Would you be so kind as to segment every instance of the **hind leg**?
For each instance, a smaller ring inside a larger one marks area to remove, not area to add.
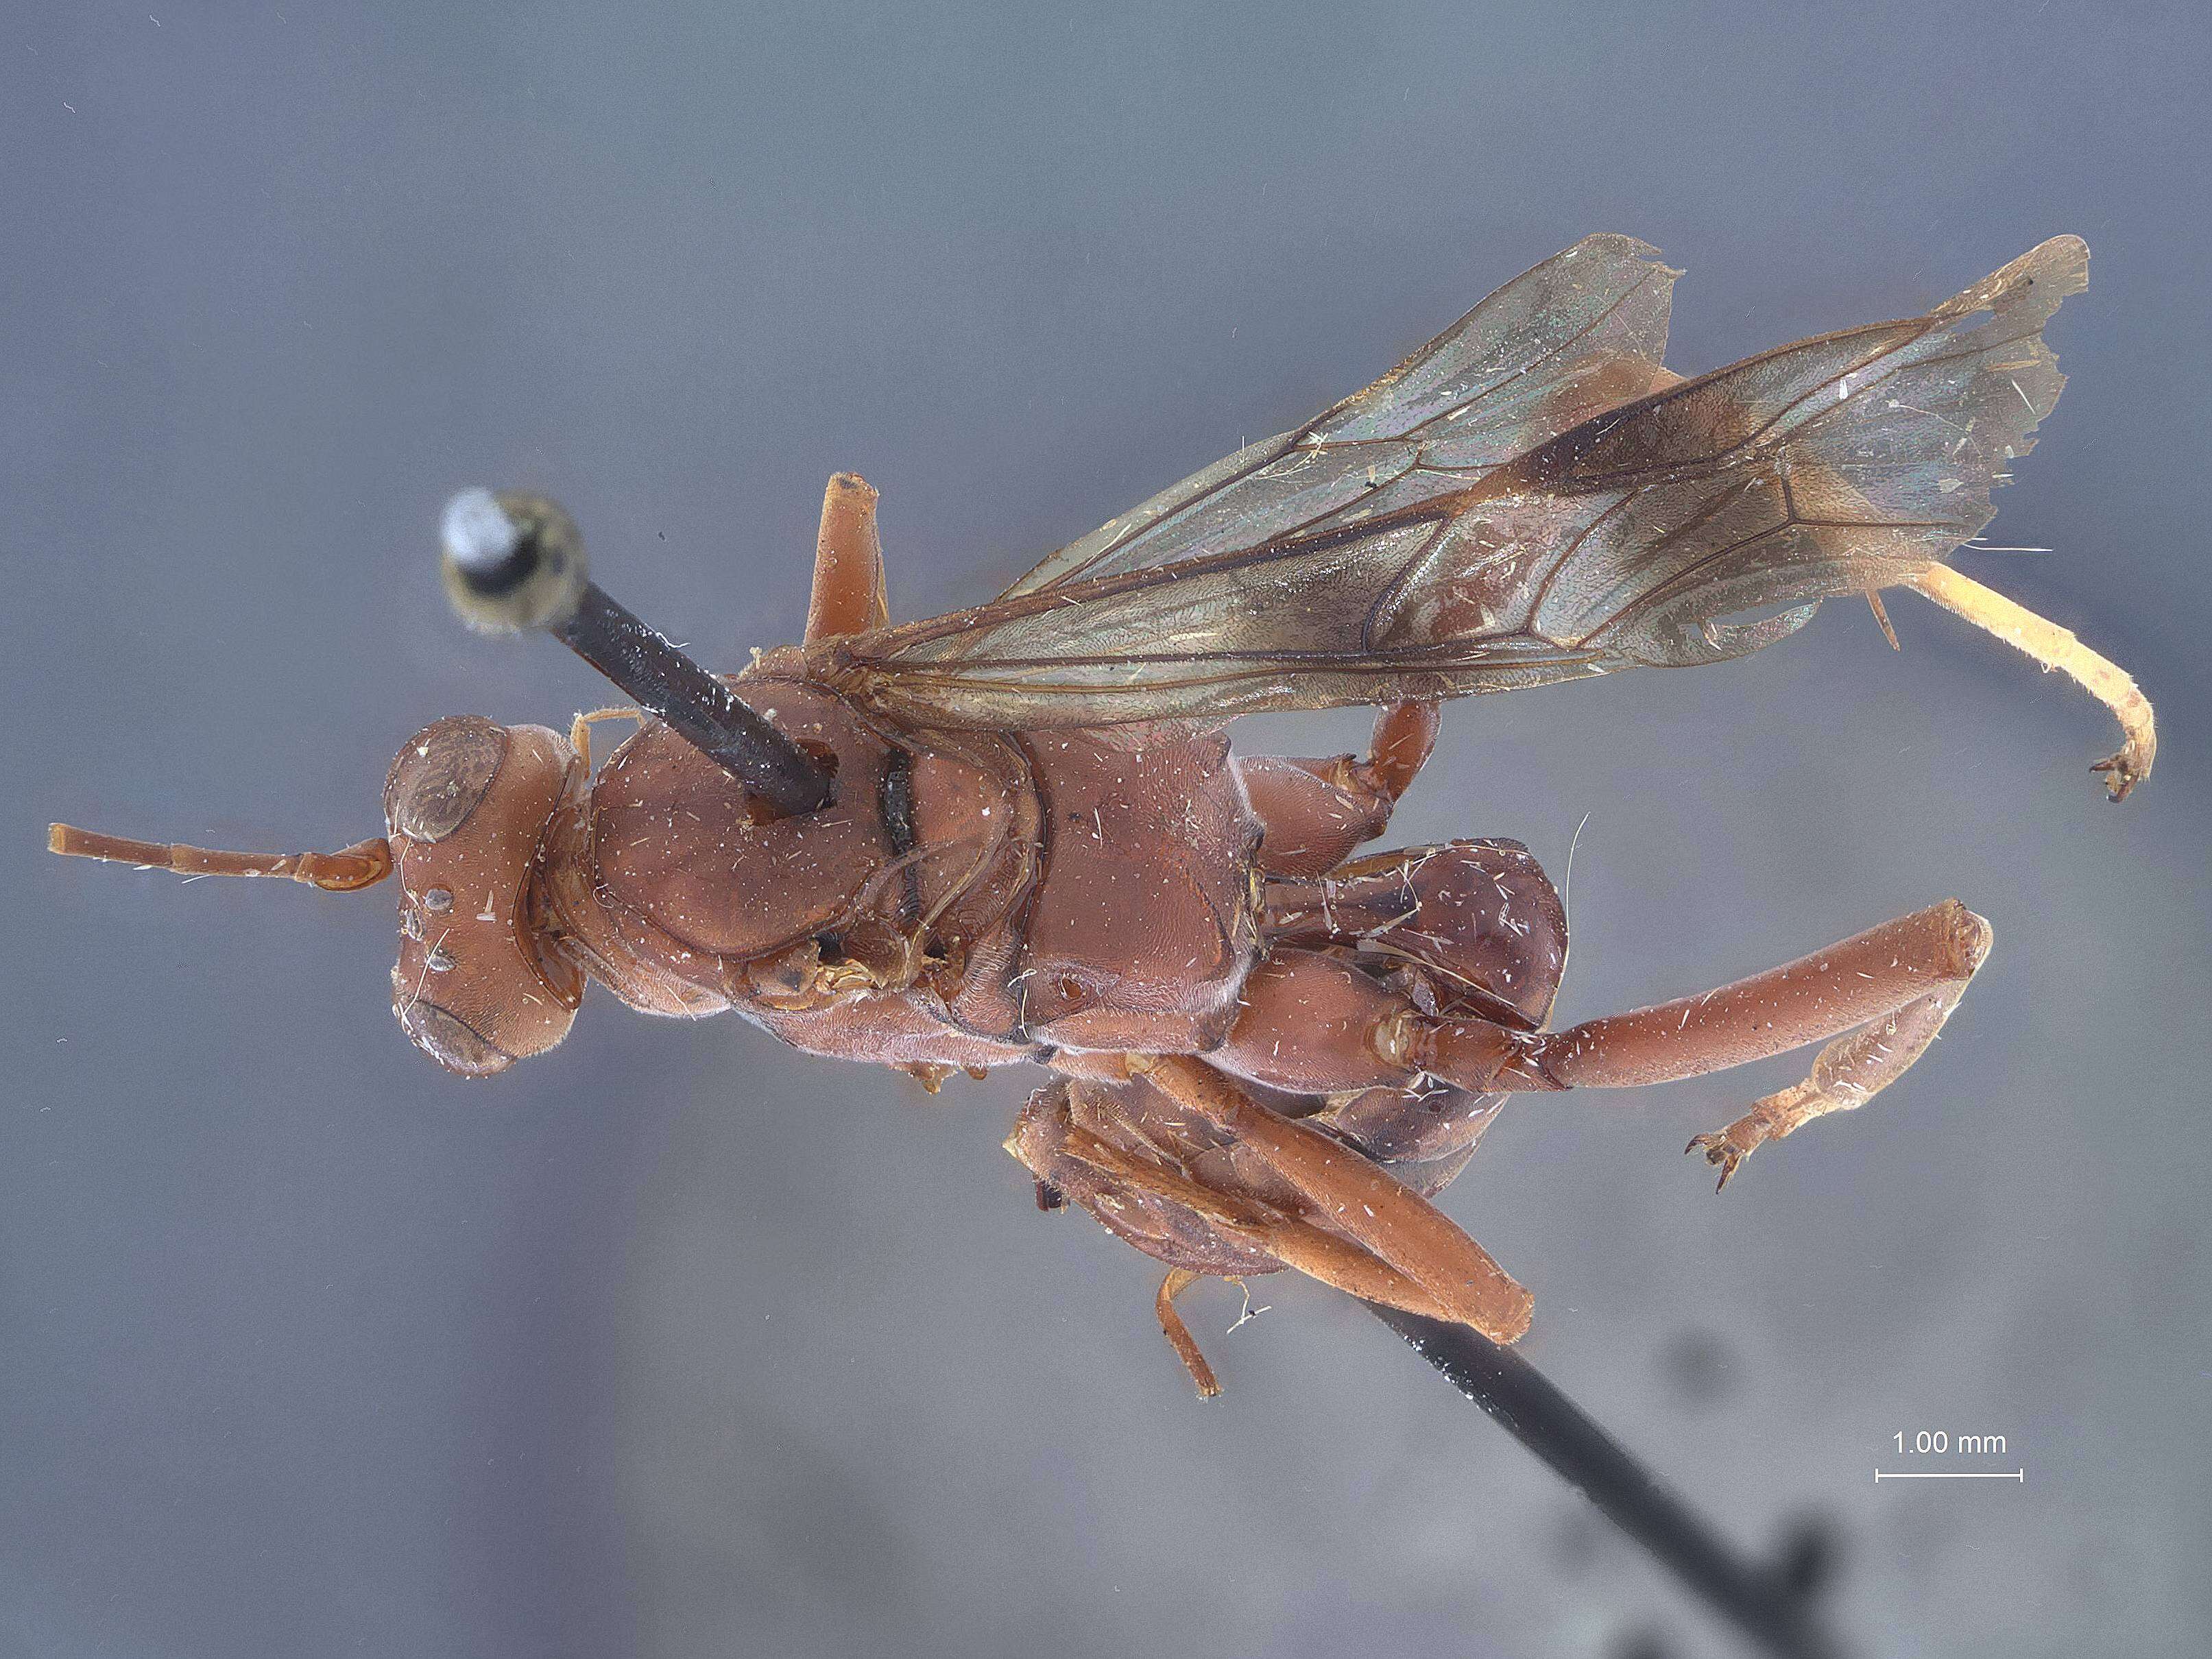
[[[1727,1180],[1752,1150],[1831,1111],[1856,1108],[1905,1073],[1929,1045],[1987,954],[1991,935],[1987,922],[1953,901],[1869,930],[1802,959],[1701,994],[1548,1033],[1531,1033],[1477,1018],[1436,1018],[1350,964],[1314,951],[1281,951],[1248,981],[1245,1009],[1213,1063],[1273,1087],[1320,1092],[1411,1085],[1424,1073],[1470,1091],[1637,1086],[1706,1074],[1829,1038],[1805,1082],[1763,1099],[1729,1128],[1693,1140]]]
[[[2048,670],[2063,672],[2106,705],[2120,724],[2124,741],[2121,750],[2092,767],[2106,775],[2109,799],[2118,803],[2150,773],[2157,749],[2153,708],[2129,674],[2081,642],[2074,634],[1944,565],[1937,564],[1907,584],[1935,604],[2009,644]]]
[[[1289,1191],[1305,1220],[1269,1230],[1267,1247],[1285,1263],[1361,1297],[1405,1308],[1417,1301],[1504,1344],[1516,1340],[1528,1328],[1534,1299],[1484,1249],[1448,1218],[1381,1168],[1304,1121],[1283,1116],[1261,1104],[1238,1083],[1194,1056],[1129,1056],[1130,1069],[1191,1117],[1220,1135]]]
[[[1291,1267],[1359,1297],[1439,1319],[1465,1321],[1500,1341],[1511,1341],[1528,1323],[1528,1295],[1457,1228],[1380,1168],[1317,1129],[1285,1116],[1190,1058],[1126,1056],[1131,1076],[1070,1075],[1036,1092],[1024,1108],[1006,1148],[1036,1176],[1055,1206],[1072,1204],[1171,1270],[1154,1301],[1161,1330],[1204,1395],[1218,1386],[1173,1304],[1201,1275],[1241,1279]],[[1105,1069],[1121,1072],[1123,1056]]]
[[[1324,1005],[1346,994],[1367,1020],[1387,1019],[1410,1008],[1431,1018],[1475,1015],[1515,1030],[1534,1030],[1544,1022],[1558,988],[1566,940],[1565,909],[1539,865],[1518,842],[1484,841],[1399,849],[1351,860],[1317,878],[1273,878],[1266,884],[1262,932],[1300,994],[1317,994]],[[1463,1169],[1503,1100],[1423,1075],[1335,1096],[1312,1119],[1425,1197],[1443,1189]],[[1309,969],[1302,980],[1292,952],[1318,953],[1338,965]],[[1263,1001],[1284,988],[1269,981],[1279,969],[1262,975],[1258,992]]]
[[[1342,864],[1321,878],[1273,878],[1264,885],[1261,929],[1270,948],[1317,949],[1353,957],[1379,976],[1401,966],[1417,975],[1425,1012],[1475,1014],[1531,1030],[1545,1022],[1558,988],[1565,957],[1566,918],[1556,890],[1525,847],[1510,841],[1462,841],[1376,854]]]
[[[1431,1198],[1449,1186],[1472,1160],[1482,1137],[1507,1098],[1504,1093],[1479,1093],[1425,1077],[1410,1086],[1374,1088],[1330,1103],[1310,1121],[1387,1170],[1397,1180],[1425,1198]]]
[[[1201,1399],[1215,1398],[1222,1392],[1217,1376],[1174,1305],[1176,1299],[1203,1276],[1189,1268],[1176,1267],[1168,1271],[1155,1297],[1155,1312],[1164,1336],[1188,1373]]]
[[[1805,1081],[1765,1097],[1725,1130],[1695,1137],[1689,1150],[1702,1150],[1724,1186],[1743,1158],[1767,1140],[1783,1138],[1817,1116],[1859,1106],[1907,1071],[1931,1043],[1988,953],[1992,934],[1986,921],[1951,901],[1874,928],[1797,961],[1705,994],[1588,1023],[1538,1039],[1520,1061],[1553,1087],[1629,1087],[1706,1074],[1829,1037]],[[1498,1087],[1533,1086],[1509,1076]]]
[[[1340,952],[1281,948],[1253,969],[1243,988],[1242,1012],[1224,1042],[1205,1057],[1209,1063],[1237,1077],[1291,1093],[1331,1095],[1386,1088],[1413,1091],[1425,1074],[1476,1093],[1513,1086],[1506,1079],[1516,1067],[1527,1073],[1530,1086],[1551,1086],[1529,1058],[1540,1036],[1485,1018],[1432,1015],[1403,988],[1366,971]]]

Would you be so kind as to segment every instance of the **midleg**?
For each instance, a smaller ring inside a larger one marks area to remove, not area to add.
[[[1533,1039],[1495,1081],[1497,1088],[1635,1086],[1706,1074],[1830,1037],[1805,1081],[1762,1099],[1727,1129],[1692,1139],[1727,1182],[1742,1159],[1765,1140],[1787,1135],[1815,1116],[1861,1105],[1907,1070],[1929,1045],[1986,956],[1992,937],[1988,923],[1953,900],[1864,932],[1813,955],[1705,994],[1589,1022]]]
[[[2106,774],[2109,798],[2117,803],[2150,774],[2157,749],[2152,707],[2127,672],[2082,644],[2074,634],[1940,563],[1905,584],[1946,610],[2014,647],[2047,669],[2063,672],[2106,705],[2121,725],[2124,739],[2122,750],[2092,767]]]
[[[888,617],[883,566],[876,517],[877,492],[855,474],[837,473],[828,481],[823,506],[805,641],[809,647],[828,638],[864,632],[886,625]]]
[[[1431,753],[1440,720],[1437,704],[1431,700],[1385,704],[1378,712],[1366,760],[1347,755],[1325,758],[1255,757],[1237,762],[1253,807],[1264,828],[1258,860],[1269,874],[1316,878],[1340,863],[1356,847],[1382,834],[1394,807]]]

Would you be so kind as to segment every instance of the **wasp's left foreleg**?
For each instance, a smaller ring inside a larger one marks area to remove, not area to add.
[[[645,717],[642,711],[633,706],[622,706],[579,712],[573,717],[569,732],[569,742],[586,773],[591,772],[592,763],[590,730],[592,726],[611,720],[626,719],[641,721]]]

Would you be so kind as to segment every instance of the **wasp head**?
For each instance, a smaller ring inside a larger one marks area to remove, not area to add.
[[[383,795],[392,862],[401,886],[399,954],[392,972],[393,1012],[410,1039],[450,1072],[485,1077],[557,1044],[567,1034],[582,995],[583,975],[552,949],[532,878],[553,813],[584,788],[584,766],[568,742],[550,730],[532,725],[505,727],[476,715],[441,718],[409,740],[391,765]]]

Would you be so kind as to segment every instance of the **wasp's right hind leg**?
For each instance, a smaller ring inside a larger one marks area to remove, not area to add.
[[[1404,1085],[1385,1085],[1334,1098],[1312,1118],[1312,1122],[1386,1170],[1393,1177],[1424,1198],[1433,1198],[1462,1173],[1505,1101],[1504,1093],[1483,1093],[1423,1077]]]
[[[1203,1399],[1217,1396],[1221,1386],[1174,1303],[1202,1277],[1239,1278],[1279,1271],[1285,1262],[1265,1243],[1273,1218],[1267,1206],[1212,1185],[1192,1173],[1192,1163],[1223,1164],[1218,1137],[1194,1139],[1164,1118],[1168,1103],[1141,1082],[1062,1078],[1036,1091],[1024,1107],[1004,1146],[1038,1181],[1041,1208],[1084,1210],[1111,1233],[1169,1267],[1153,1304],[1161,1332]],[[1216,1180],[1232,1186],[1217,1167]]]
[[[1263,833],[1257,861],[1268,875],[1315,878],[1337,866],[1358,846],[1383,834],[1394,807],[1431,754],[1440,720],[1437,704],[1431,701],[1404,701],[1379,708],[1365,760],[1348,755],[1323,758],[1262,757],[1239,758],[1238,768]]]
[[[830,638],[865,632],[884,626],[889,619],[884,570],[876,514],[878,492],[855,474],[833,474],[825,489],[804,643],[811,647]]]

